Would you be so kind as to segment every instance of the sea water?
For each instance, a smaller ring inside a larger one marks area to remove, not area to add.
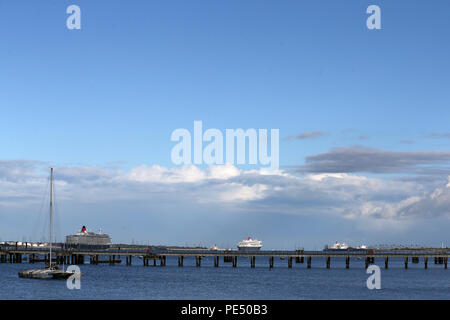
[[[307,269],[306,263],[296,263],[293,259],[293,267],[289,270],[287,261],[275,257],[274,268],[270,269],[268,257],[256,257],[256,268],[250,268],[249,258],[239,257],[237,268],[232,268],[231,263],[224,263],[221,257],[219,268],[215,268],[212,256],[203,258],[201,267],[195,267],[195,257],[184,257],[184,267],[177,267],[177,257],[168,257],[166,267],[154,266],[151,260],[149,266],[143,266],[143,261],[135,256],[132,267],[124,264],[110,265],[106,264],[92,265],[87,264],[79,266],[82,273],[80,289],[69,290],[64,279],[51,281],[19,278],[18,272],[25,269],[44,267],[41,263],[32,264],[24,263],[19,264],[7,263],[0,264],[0,299],[232,299],[365,299],[450,299],[450,272],[442,265],[434,264],[434,259],[429,259],[428,269],[424,270],[423,259],[416,265],[410,261],[406,270],[402,259],[389,259],[389,269],[384,269],[384,259],[376,259],[375,264],[379,265],[381,270],[381,289],[368,289],[366,283],[368,277],[363,260],[351,259],[349,269],[345,269],[345,258],[331,258],[331,268],[327,270],[324,258],[312,258],[312,269]]]

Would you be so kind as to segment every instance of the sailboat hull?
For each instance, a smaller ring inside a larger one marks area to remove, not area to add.
[[[33,269],[29,270],[25,270],[18,273],[19,277],[24,278],[38,279],[45,280],[64,280],[69,278],[69,277],[75,273],[73,273],[62,270],[39,269]]]

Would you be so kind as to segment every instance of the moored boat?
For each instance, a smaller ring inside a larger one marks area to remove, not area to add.
[[[48,280],[53,279],[66,279],[70,277],[73,273],[65,271],[66,270],[61,270],[56,266],[52,266],[52,268],[36,269],[25,270],[18,273],[20,278],[28,278]]]
[[[49,238],[50,239],[49,246],[49,264],[42,269],[31,269],[18,272],[18,276],[22,278],[45,279],[66,279],[75,274],[74,272],[69,272],[63,269],[59,269],[58,265],[52,265],[52,239],[53,233],[52,224],[53,213],[52,215],[53,205],[53,168],[51,168],[50,179],[50,207],[49,211],[50,217],[49,222],[50,226],[49,231],[50,231]]]

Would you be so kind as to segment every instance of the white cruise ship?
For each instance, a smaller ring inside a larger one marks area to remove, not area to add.
[[[100,245],[107,246],[111,244],[111,239],[108,234],[103,234],[100,229],[98,234],[87,230],[87,228],[83,225],[82,229],[75,234],[66,236],[66,245]]]
[[[350,246],[344,242],[342,243],[340,243],[336,241],[333,245],[330,246],[326,245],[325,244],[324,251],[330,250],[334,251],[343,250],[367,250],[368,248],[367,246],[363,244],[355,248]]]
[[[249,237],[248,239],[244,240],[243,240],[237,244],[238,250],[243,251],[259,251],[262,246],[262,242],[256,239],[252,239]]]
[[[345,242],[341,243],[340,243],[336,241],[336,243],[332,245],[329,249],[340,250],[345,250],[349,249],[349,247]]]

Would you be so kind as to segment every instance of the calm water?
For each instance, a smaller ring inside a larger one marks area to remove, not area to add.
[[[450,299],[450,273],[441,265],[435,265],[433,259],[429,259],[429,269],[424,271],[423,260],[418,264],[409,263],[409,269],[405,270],[401,260],[390,259],[389,269],[385,271],[383,259],[375,262],[381,267],[381,290],[369,290],[366,286],[366,280],[369,275],[365,273],[364,262],[352,259],[350,269],[345,269],[345,259],[331,259],[331,269],[325,269],[325,260],[317,258],[312,260],[312,269],[306,269],[306,264],[294,264],[292,269],[287,269],[287,260],[276,259],[274,268],[270,271],[267,258],[256,259],[256,268],[251,269],[248,258],[239,258],[237,268],[232,268],[230,263],[225,263],[221,259],[219,268],[213,268],[213,258],[203,258],[201,268],[195,268],[195,258],[185,258],[183,268],[177,267],[176,257],[168,257],[166,267],[152,267],[152,260],[149,267],[142,266],[142,260],[134,258],[133,266],[117,265],[81,265],[82,277],[80,290],[68,290],[65,281],[47,281],[18,278],[17,271],[30,268],[40,268],[44,264],[0,264],[0,299],[446,299]]]

